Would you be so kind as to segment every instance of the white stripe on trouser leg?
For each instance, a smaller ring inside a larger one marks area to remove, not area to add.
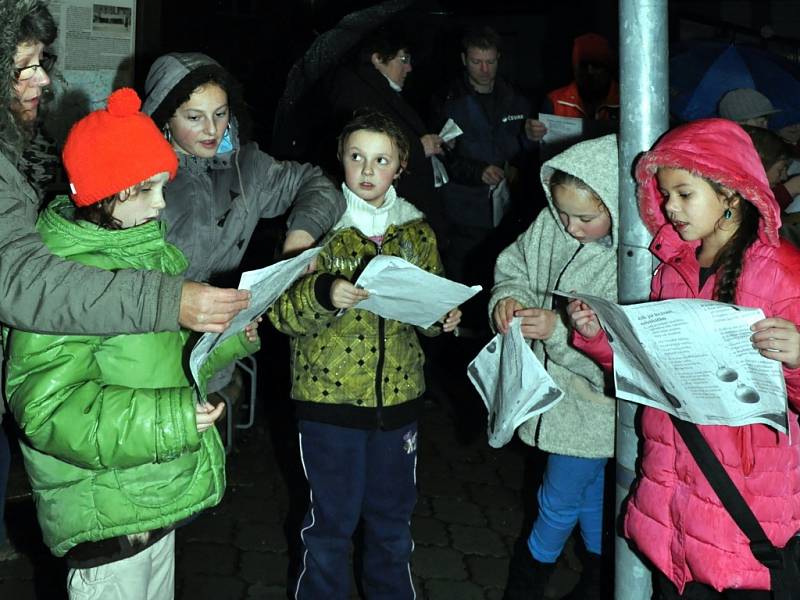
[[[306,562],[308,552],[304,537],[304,533],[313,527],[315,523],[315,519],[313,503],[313,494],[309,480],[304,458],[302,433],[298,433],[301,463],[303,468],[304,474],[308,483],[309,491],[309,508],[311,515],[311,523],[306,527],[301,530],[300,535],[304,548],[303,555],[303,566],[298,578],[294,598],[297,600],[299,596],[299,591],[302,579],[307,569]]]
[[[411,572],[411,566],[410,561],[407,566],[409,579],[411,590],[413,595],[412,600],[416,600],[416,594],[413,582],[413,578]],[[413,480],[414,486],[416,489],[417,482],[416,478],[417,458],[416,452],[414,457]],[[412,536],[411,543],[411,551],[412,555],[415,548],[415,544]],[[411,531],[411,524],[409,520],[409,531]]]

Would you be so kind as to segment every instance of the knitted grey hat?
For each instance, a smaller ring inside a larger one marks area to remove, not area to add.
[[[742,88],[729,91],[723,95],[719,103],[718,112],[720,117],[735,121],[742,121],[755,118],[767,116],[781,111],[775,108],[767,97],[755,90],[750,88]]]

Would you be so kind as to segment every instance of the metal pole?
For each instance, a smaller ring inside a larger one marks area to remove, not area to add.
[[[633,162],[639,153],[650,148],[655,141],[668,127],[668,39],[667,0],[619,0],[620,76],[621,103],[620,146],[619,300],[623,305],[648,300],[653,260],[648,248],[651,237],[640,220],[635,195],[635,184],[631,174]],[[634,425],[637,405],[618,400],[616,447],[616,524],[619,516],[621,504],[627,496],[635,474],[638,440]],[[625,539],[618,535],[615,539],[615,600],[648,600],[652,594],[651,572],[631,551]]]

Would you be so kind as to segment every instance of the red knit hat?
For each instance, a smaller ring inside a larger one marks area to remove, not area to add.
[[[175,175],[178,165],[176,154],[149,116],[140,112],[141,100],[132,88],[123,88],[113,92],[109,98],[107,108],[92,112],[72,126],[61,155],[69,178],[72,200],[79,207],[93,204],[131,187],[160,172],[168,172],[171,180]]]

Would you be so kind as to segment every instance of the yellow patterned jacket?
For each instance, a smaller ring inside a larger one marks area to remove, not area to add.
[[[356,308],[340,312],[329,303],[330,284],[339,277],[355,281],[368,262],[379,253],[400,257],[430,272],[441,275],[443,271],[433,231],[416,208],[395,195],[392,187],[383,206],[377,210],[344,189],[349,208],[324,243],[324,248],[317,258],[317,270],[299,280],[282,295],[268,311],[267,315],[276,328],[291,337],[291,396],[296,401],[299,418],[358,428],[396,428],[416,419],[420,397],[425,390],[423,372],[424,357],[414,326],[390,319]],[[429,337],[442,331],[437,324],[421,332]],[[381,244],[373,240],[381,231],[383,235]]]

